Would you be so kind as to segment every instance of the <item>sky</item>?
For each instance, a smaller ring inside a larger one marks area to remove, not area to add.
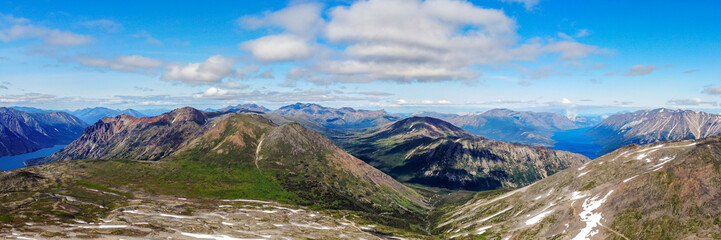
[[[325,106],[382,109],[392,112],[436,111],[457,113],[482,111],[494,108],[563,112],[567,114],[602,114],[648,108],[678,108],[720,112],[721,94],[721,2],[711,0],[689,1],[636,1],[606,0],[571,1],[549,0],[492,0],[472,1],[450,0],[258,1],[0,1],[0,106],[22,106],[71,110],[97,106],[118,109],[169,109],[186,106],[204,109],[246,103],[256,103],[272,109],[298,102],[318,103]]]

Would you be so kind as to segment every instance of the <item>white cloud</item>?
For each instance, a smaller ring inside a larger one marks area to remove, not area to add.
[[[428,100],[414,101],[410,101],[403,99],[399,99],[395,101],[397,105],[410,106],[428,106],[445,105],[449,105],[453,104],[450,101],[446,100]]]
[[[135,55],[128,56],[126,55],[121,55],[111,60],[101,58],[83,57],[79,57],[74,60],[81,64],[81,65],[102,68],[106,68],[111,70],[128,72],[149,71],[156,69],[162,65],[163,61],[151,58]]]
[[[78,24],[81,26],[89,28],[99,29],[107,32],[114,33],[122,30],[123,28],[122,24],[116,22],[111,20],[105,19],[97,19],[99,20],[94,20],[79,22]]]
[[[4,42],[8,42],[23,39],[41,38],[46,44],[54,46],[72,46],[83,45],[95,41],[92,37],[78,34],[66,31],[62,31],[33,25],[15,25],[6,29],[0,29],[0,41]]]
[[[606,54],[610,51],[603,49],[594,46],[582,44],[574,41],[561,41],[559,42],[555,42],[545,46],[543,49],[547,52],[554,53],[558,53],[561,59],[578,59],[587,57],[592,54]]]
[[[667,104],[671,105],[684,106],[692,106],[705,105],[718,106],[718,103],[715,101],[705,100],[698,98],[692,98],[690,99],[672,99],[667,102]]]
[[[272,102],[300,102],[311,101],[315,102],[324,101],[355,100],[360,100],[377,101],[377,99],[370,97],[354,97],[343,95],[338,95],[326,90],[317,90],[313,89],[309,90],[299,90],[286,92],[270,91],[260,91],[256,90],[250,91],[244,91],[230,90],[212,87],[204,91],[193,95],[193,99],[220,100],[239,100],[241,99],[245,101],[252,100],[260,100]]]
[[[261,38],[241,43],[241,49],[249,51],[255,58],[266,63],[302,60],[310,60],[309,74],[302,74],[308,81],[319,84],[327,84],[337,82],[369,82],[381,80],[405,82],[418,81],[446,81],[450,80],[473,81],[481,75],[477,66],[484,65],[509,64],[514,61],[533,61],[543,54],[558,54],[560,60],[574,60],[594,54],[605,54],[608,50],[580,43],[571,39],[563,40],[533,38],[520,44],[516,30],[516,23],[501,10],[483,8],[462,0],[364,0],[331,8],[324,17],[318,5],[296,5],[274,12],[267,13],[261,17],[242,17],[237,22],[248,28],[270,27],[272,34]],[[282,33],[273,32],[273,27],[282,28]]]
[[[175,80],[194,85],[210,85],[218,83],[224,78],[232,74],[233,72],[233,65],[234,61],[221,55],[218,55],[209,57],[205,62],[199,63],[191,63],[184,65],[174,63],[166,65],[166,70],[161,77],[164,80]]]
[[[559,53],[561,59],[576,59],[602,52],[600,48],[571,41],[552,42],[545,44],[537,38],[517,46],[516,22],[499,10],[482,8],[465,1],[440,0],[414,1],[410,0],[371,0],[357,2],[347,7],[336,7],[330,11],[330,19],[324,32],[330,42],[349,45],[344,51],[346,59],[316,64],[318,72],[338,75],[335,81],[362,82],[381,80],[391,80],[404,82],[415,81],[472,80],[482,75],[472,68],[476,65],[503,64],[518,60],[534,60],[537,56],[547,53]]]
[[[28,94],[16,95],[6,95],[0,96],[0,103],[22,104],[43,103],[57,101],[58,97],[53,95],[37,93],[26,93]]]
[[[573,102],[566,98],[562,98],[561,103],[561,104],[565,105],[569,105],[573,104]]]
[[[30,21],[29,20],[25,18],[15,17],[11,14],[8,14],[8,15],[0,13],[0,23],[20,24],[22,24],[29,23]]]
[[[540,0],[502,0],[500,1],[511,3],[516,3],[523,4],[527,11],[528,10],[532,10],[538,3],[539,5]]]
[[[711,95],[721,95],[721,86],[712,86],[708,85],[710,86],[705,86],[702,92],[703,93]]]
[[[576,37],[582,37],[589,36],[591,34],[589,30],[587,29],[580,29],[576,35]]]
[[[240,45],[241,49],[248,51],[257,59],[264,62],[278,62],[298,60],[303,59],[307,59],[313,56],[313,48],[306,40],[291,34],[281,34],[277,35],[271,35],[262,37],[258,39],[247,41]]]
[[[226,83],[222,83],[219,85],[218,86],[223,88],[232,89],[245,89],[249,88],[249,85],[239,83],[235,82],[224,82]]]
[[[246,28],[253,29],[264,27],[280,27],[295,34],[301,35],[312,34],[318,31],[324,22],[320,15],[322,8],[319,4],[311,3],[305,3],[291,6],[275,12],[267,13],[263,17],[251,16],[240,17],[237,21],[237,23]]]
[[[630,70],[625,73],[626,76],[641,76],[649,74],[658,69],[655,65],[633,65]]]

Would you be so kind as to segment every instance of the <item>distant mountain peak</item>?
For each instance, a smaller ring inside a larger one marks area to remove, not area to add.
[[[297,103],[285,106],[267,113],[291,117],[298,116],[305,117],[323,126],[330,128],[361,128],[374,127],[395,121],[399,118],[389,115],[385,110],[357,110],[349,107],[337,108],[326,107],[312,103]]]
[[[460,138],[467,137],[475,137],[475,136],[452,124],[436,118],[428,117],[410,117],[393,123],[388,130],[390,134],[423,134],[433,138],[442,137]]]
[[[224,108],[219,110],[221,112],[242,112],[246,111],[251,112],[257,112],[262,113],[271,111],[263,106],[258,105],[256,104],[250,103],[248,104],[240,104],[233,106],[228,106]]]
[[[609,152],[624,145],[631,144],[643,144],[652,143],[658,141],[673,140],[687,138],[698,139],[716,135],[721,133],[721,115],[688,110],[659,108],[655,109],[640,110],[633,112],[615,114],[605,119],[597,126],[587,132],[588,135],[604,147],[602,153]]]

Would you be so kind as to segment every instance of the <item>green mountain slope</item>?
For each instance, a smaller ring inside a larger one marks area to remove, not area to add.
[[[422,184],[428,186],[472,190],[484,190],[523,186],[534,182],[566,168],[587,162],[589,159],[580,155],[567,152],[494,141],[470,134],[451,124],[438,119],[423,117],[412,117],[351,137],[338,140],[348,152],[401,181]]]
[[[56,192],[66,194],[66,189],[75,189],[82,192],[84,187],[114,191],[118,194],[139,194],[151,196],[173,196],[203,199],[233,199],[238,198],[277,202],[335,211],[351,211],[354,215],[390,226],[416,231],[426,231],[425,217],[429,209],[421,195],[367,164],[343,151],[319,133],[307,129],[293,122],[279,126],[257,114],[235,114],[223,115],[223,119],[211,118],[207,121],[194,121],[203,119],[191,109],[174,110],[170,116],[183,116],[184,124],[174,125],[182,121],[152,122],[152,126],[134,125],[137,129],[129,131],[105,132],[108,141],[86,153],[104,160],[55,161],[48,164],[21,169],[7,175],[10,180],[18,178],[17,174],[32,176],[39,184],[13,184],[27,180],[5,181],[11,183],[6,192],[18,192],[21,196],[10,197],[8,201],[42,192]],[[134,141],[146,134],[139,128],[155,133],[154,142],[166,142],[176,136],[195,136],[182,138],[180,149],[169,153],[157,161],[143,161],[147,155],[129,155],[97,154],[114,151],[102,150],[104,146],[118,152],[133,152],[128,141]],[[183,129],[205,128],[190,135],[167,134],[170,126]],[[92,201],[111,201],[122,205],[126,199],[92,199]],[[96,140],[82,137],[73,144],[80,146],[89,146],[81,139]],[[92,218],[97,213],[86,213],[77,217],[73,212],[72,217]],[[99,136],[88,129],[84,136]],[[141,122],[149,121],[155,118],[132,119]],[[58,218],[70,220],[65,217],[54,215],[53,219]],[[100,215],[108,211],[95,209]],[[12,218],[12,222],[25,221]],[[193,115],[199,118],[186,118]]]

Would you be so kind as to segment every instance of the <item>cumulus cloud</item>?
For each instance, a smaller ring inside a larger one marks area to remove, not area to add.
[[[241,49],[248,51],[257,59],[264,62],[278,62],[298,60],[303,59],[307,59],[313,56],[313,48],[306,40],[291,34],[281,34],[277,35],[271,35],[262,37],[258,39],[248,41],[241,44]]]
[[[633,65],[630,70],[625,73],[626,76],[641,76],[649,74],[658,69],[655,65]]]
[[[137,72],[141,71],[150,72],[155,69],[159,68],[163,63],[163,61],[151,58],[135,55],[128,56],[126,55],[122,55],[110,60],[101,58],[85,57],[78,57],[74,60],[82,65],[92,67],[102,68],[106,68],[111,70],[129,72]]]
[[[122,24],[116,22],[111,20],[105,19],[97,19],[99,20],[94,20],[79,22],[78,24],[83,27],[97,29],[111,33],[120,32],[123,28]]]
[[[193,85],[212,85],[220,82],[224,78],[230,75],[234,72],[233,65],[234,61],[221,55],[210,56],[206,61],[199,63],[191,63],[184,65],[173,63],[166,65],[166,69],[161,78],[168,81],[173,80],[182,82]]]
[[[249,29],[255,29],[263,27],[275,27],[283,29],[284,33],[265,36],[257,39],[244,42],[240,46],[241,50],[249,51],[255,58],[265,63],[291,61],[311,58],[315,50],[313,44],[310,43],[325,23],[321,15],[322,6],[315,3],[305,3],[290,6],[275,12],[269,12],[261,16],[248,16],[242,17],[237,20],[238,24]]]
[[[540,0],[501,0],[502,2],[513,3],[518,3],[524,5],[524,6],[526,9],[527,10],[532,10],[538,3],[539,5]]]
[[[302,35],[317,32],[324,22],[320,14],[322,9],[321,5],[314,3],[307,3],[303,4],[293,5],[278,11],[266,13],[262,16],[248,16],[242,17],[237,20],[237,23],[242,26],[249,29],[255,29],[263,27],[280,27],[295,34]]]
[[[558,54],[560,60],[574,60],[594,54],[605,54],[607,50],[570,40],[560,41],[536,38],[520,43],[516,31],[516,22],[499,10],[482,8],[465,1],[449,0],[369,0],[355,2],[346,6],[339,6],[329,9],[325,23],[317,7],[302,7],[293,6],[258,17],[246,17],[239,20],[242,25],[256,28],[274,26],[284,29],[284,33],[276,33],[240,44],[242,49],[248,51],[257,59],[266,63],[319,58],[311,64],[311,74],[303,75],[308,81],[318,84],[327,84],[337,82],[369,82],[381,80],[404,82],[418,81],[423,82],[456,80],[471,81],[482,75],[474,66],[492,64],[507,64],[513,61],[532,61],[542,54]],[[289,23],[283,14],[303,15],[296,26]],[[299,29],[315,29],[321,28],[321,35],[301,34]],[[311,42],[319,42],[315,47]]]
[[[705,105],[718,106],[718,103],[715,101],[705,100],[698,98],[693,98],[689,99],[672,99],[667,102],[668,105],[687,106],[694,106]]]
[[[721,95],[721,86],[714,86],[708,85],[707,87],[706,85],[702,91],[702,93],[703,93],[711,95]]]

